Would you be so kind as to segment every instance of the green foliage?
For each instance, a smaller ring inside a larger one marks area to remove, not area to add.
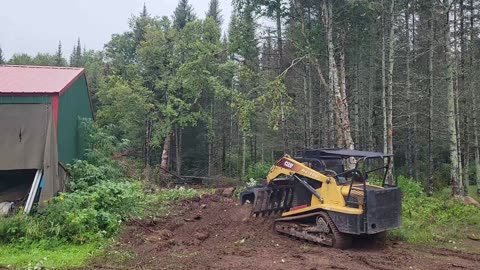
[[[58,47],[54,57],[55,61],[54,65],[57,66],[66,66],[66,61],[63,57],[62,46],[61,42],[59,41]]]
[[[188,2],[188,0],[179,0],[179,2],[175,10],[173,15],[174,19],[173,23],[175,27],[181,29],[186,26],[187,23],[195,20],[196,16],[191,5]]]
[[[246,180],[251,182],[255,181],[256,182],[260,182],[264,179],[265,179],[272,165],[271,163],[262,162],[258,162],[249,166],[246,173],[245,178]]]
[[[99,103],[96,96],[99,90],[101,83],[104,79],[106,72],[106,68],[104,64],[105,59],[105,55],[103,51],[87,50],[83,55],[84,60],[85,64],[85,73],[94,111],[97,112]]]
[[[219,1],[217,0],[210,0],[209,4],[209,8],[207,12],[206,13],[206,17],[210,17],[219,25],[221,25],[223,20],[219,6]]]
[[[136,59],[136,46],[134,38],[134,34],[131,32],[126,32],[122,34],[113,34],[111,39],[105,46],[105,53],[107,58],[111,63],[111,72],[115,75],[121,76],[122,78],[126,79],[135,74],[136,72],[134,64]]]
[[[109,133],[116,137],[114,138],[128,140],[129,146],[135,149],[141,149],[145,139],[145,133],[144,129],[146,120],[150,118],[150,111],[154,109],[155,105],[153,99],[153,93],[144,87],[139,80],[126,81],[119,77],[115,76],[110,76],[100,84],[99,90],[96,96],[102,105],[97,112],[97,116],[98,126],[109,126]]]
[[[85,63],[83,56],[81,42],[80,43],[80,38],[78,38],[77,43],[78,44],[74,45],[73,50],[70,56],[70,66],[75,67],[82,67]]]
[[[102,238],[111,236],[116,233],[122,221],[132,216],[140,215],[144,206],[144,195],[138,182],[132,182],[122,181],[118,182],[110,181],[105,181],[88,187],[84,190],[71,193],[62,194],[51,201],[35,216],[29,216],[21,214],[11,217],[0,219],[0,243],[28,243],[37,242],[45,239],[60,243],[65,241],[75,243],[93,242]]]
[[[3,64],[5,64],[5,61],[2,48],[0,46],[0,65]]]
[[[33,62],[32,57],[27,54],[24,53],[20,54],[15,53],[10,59],[7,63],[7,64],[14,65],[29,65],[33,64]]]
[[[186,188],[180,187],[181,188],[167,189],[161,190],[161,191],[155,194],[150,195],[151,199],[150,203],[154,205],[167,205],[174,202],[182,200],[190,199],[198,197],[202,194],[199,190],[194,189],[190,188]]]
[[[413,243],[432,243],[438,241],[445,241],[464,237],[469,227],[476,227],[480,226],[480,209],[473,206],[467,206],[460,202],[453,200],[449,194],[437,194],[432,197],[427,197],[420,183],[413,181],[402,176],[398,176],[398,182],[403,194],[402,211],[403,211],[401,228],[392,232],[392,235]]]
[[[117,162],[112,159],[113,154],[125,146],[117,140],[114,136],[109,135],[110,131],[104,128],[100,128],[93,123],[91,119],[81,119],[79,126],[80,139],[85,150],[85,160],[76,160],[71,164],[67,164],[67,168],[70,173],[70,180],[67,185],[69,191],[83,190],[90,186],[106,180],[121,180],[123,173],[121,168]]]
[[[279,77],[269,82],[266,87],[266,94],[262,97],[261,101],[263,106],[271,106],[269,114],[269,121],[270,127],[274,130],[278,130],[281,125],[282,116],[287,117],[292,114],[296,110],[292,103],[292,98],[288,96],[287,89],[285,85],[283,77]]]

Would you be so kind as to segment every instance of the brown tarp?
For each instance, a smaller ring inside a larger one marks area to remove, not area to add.
[[[40,195],[40,202],[50,199],[56,193],[63,190],[65,178],[59,176],[58,156],[56,132],[54,127],[52,111],[50,104],[0,104],[0,170],[42,169],[44,173],[44,183],[42,191]]]

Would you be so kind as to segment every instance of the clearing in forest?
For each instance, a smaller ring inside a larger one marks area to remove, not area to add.
[[[184,201],[173,208],[171,214],[163,219],[138,222],[132,222],[125,227],[117,244],[108,250],[105,256],[92,263],[88,268],[103,269],[258,269],[427,269],[480,269],[480,254],[469,253],[441,248],[433,248],[412,245],[397,241],[388,241],[384,247],[365,245],[357,241],[354,247],[345,251],[311,244],[286,237],[272,231],[272,218],[251,218],[249,205],[241,206],[237,199],[216,195],[209,195],[194,200]],[[467,243],[473,247],[479,243],[472,241]]]

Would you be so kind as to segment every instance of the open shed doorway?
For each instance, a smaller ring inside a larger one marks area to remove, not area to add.
[[[0,170],[0,204],[5,203],[3,207],[7,207],[7,204],[15,213],[19,206],[23,206],[26,202],[37,171],[36,169],[25,169],[21,170]]]

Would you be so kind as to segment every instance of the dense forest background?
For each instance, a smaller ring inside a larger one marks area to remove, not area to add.
[[[101,51],[86,50],[78,40],[69,59],[64,58],[61,43],[55,55],[40,53],[35,56],[16,54],[5,60],[0,50],[0,64],[17,64],[85,67],[96,116],[96,122],[124,143],[123,155],[137,161],[147,179],[160,177],[168,171],[180,175],[219,176],[244,176],[261,164],[269,164],[284,153],[292,154],[299,149],[317,147],[341,147],[384,152],[394,154],[394,173],[422,181],[429,194],[450,184],[453,196],[460,197],[468,192],[467,185],[477,183],[480,194],[480,156],[478,143],[477,106],[480,51],[479,0],[377,0],[373,1],[361,0],[232,0],[234,8],[227,33],[220,31],[223,20],[217,0],[212,0],[205,19],[199,19],[187,0],[180,0],[173,16],[161,18],[149,13],[147,7],[129,20],[130,30],[115,34]]]

